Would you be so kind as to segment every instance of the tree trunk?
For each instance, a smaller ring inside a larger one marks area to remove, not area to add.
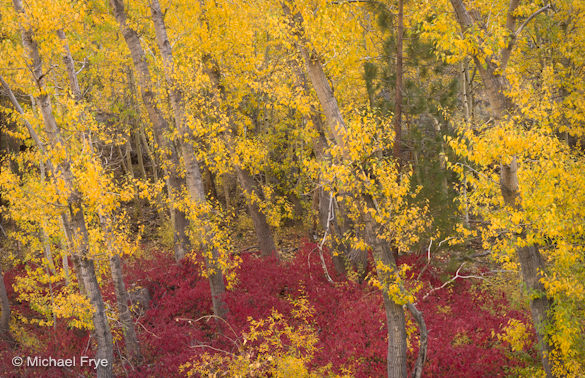
[[[335,205],[335,200],[330,193],[321,188],[318,189],[319,201],[319,217],[320,223],[324,231],[331,235],[331,255],[336,272],[345,277],[347,274],[346,264],[349,251],[348,246],[341,240],[344,234],[338,222],[338,209]]]
[[[141,177],[142,178],[146,180],[148,178],[145,167],[143,154],[142,145],[139,132],[137,131],[136,131],[133,133],[134,137],[134,141],[136,148],[136,150]]]
[[[113,361],[113,342],[112,337],[105,313],[103,300],[93,266],[93,261],[86,258],[89,251],[87,230],[83,213],[81,199],[79,194],[75,187],[75,180],[71,170],[70,162],[64,161],[59,166],[49,165],[55,180],[62,178],[68,192],[67,203],[71,218],[63,216],[64,224],[73,240],[82,261],[82,267],[85,285],[90,297],[90,301],[94,310],[93,317],[97,347],[96,357],[108,360],[107,366],[100,366],[97,370],[98,377],[111,377]],[[44,90],[42,62],[37,44],[34,38],[32,30],[26,30],[22,28],[22,35],[23,45],[31,60],[31,72],[36,85],[41,88],[41,93],[36,99],[41,111],[49,144],[57,151],[65,145],[53,114],[50,99]],[[32,137],[40,150],[44,155],[44,148],[38,136],[32,127],[28,127]],[[14,7],[17,13],[25,14],[22,0],[13,0]],[[12,102],[22,115],[22,110],[12,95]]]
[[[115,289],[120,321],[122,326],[128,357],[133,362],[138,361],[140,355],[138,342],[134,326],[134,323],[128,308],[128,296],[123,279],[121,260],[114,247],[114,242],[109,219],[100,215],[100,221],[102,225],[103,232],[105,232],[110,256],[110,265],[112,277]],[[77,101],[82,101],[80,88],[72,57],[67,42],[65,34],[61,29],[57,32],[64,45],[64,61],[66,65],[70,82],[71,89]],[[126,142],[126,168],[131,176],[134,177],[130,155],[130,137],[128,136]],[[91,151],[93,151],[91,138],[89,141]]]
[[[530,298],[530,307],[540,349],[539,353],[542,361],[543,367],[548,377],[554,376],[549,358],[550,354],[554,351],[554,347],[547,338],[546,325],[552,322],[551,316],[552,300],[547,297],[545,287],[541,281],[546,271],[546,267],[537,245],[532,245],[517,248],[516,252],[521,268],[521,272],[523,280],[528,290]],[[518,167],[516,157],[513,157],[511,163],[506,165],[502,164],[501,168],[500,185],[502,195],[506,204],[511,207],[517,209],[521,209],[519,187],[517,171]],[[523,238],[526,232],[523,230],[517,237]]]
[[[546,329],[546,325],[552,321],[551,317],[552,301],[546,295],[545,289],[541,281],[542,275],[547,270],[537,245],[517,248],[516,253],[520,263],[523,280],[530,294],[530,304],[532,316],[540,346],[540,354],[543,367],[548,378],[554,376],[548,356],[555,349],[548,339]],[[492,116],[497,122],[514,111],[515,106],[505,94],[507,84],[504,77],[497,73],[500,69],[500,65],[507,63],[507,58],[511,52],[512,45],[510,44],[504,53],[503,62],[495,63],[488,56],[486,64],[482,64],[474,54],[473,58],[477,69],[480,74],[490,102]],[[518,176],[518,165],[515,155],[509,164],[501,164],[500,177],[500,189],[506,205],[519,210],[521,209]],[[450,0],[463,33],[474,27],[474,21],[467,11],[462,0]],[[514,34],[514,20],[513,13],[519,4],[518,0],[512,0],[509,5],[507,27]],[[525,229],[517,236],[521,238],[525,235]]]
[[[113,351],[113,341],[110,327],[107,320],[104,303],[101,294],[95,271],[94,261],[85,257],[80,258],[83,279],[91,302],[94,308],[93,319],[94,329],[93,334],[96,339],[98,347],[95,358],[108,360],[107,366],[98,366],[97,373],[97,377],[104,378],[113,377],[112,369],[114,360]]]
[[[128,306],[129,298],[123,278],[121,259],[119,255],[113,251],[110,260],[110,267],[116,295],[119,316],[123,331],[127,358],[133,363],[140,361],[141,358],[140,349],[136,333],[133,319]]]
[[[142,142],[142,144],[146,150],[148,156],[150,160],[152,165],[153,177],[154,182],[158,182],[159,177],[158,176],[158,168],[156,159],[156,155],[154,153],[150,148],[148,144],[148,142],[142,130],[140,130],[139,133],[139,137]]]
[[[317,189],[319,221],[323,230],[331,236],[331,254],[336,272],[346,278],[349,256],[350,249],[348,245],[341,240],[348,229],[346,222],[340,223],[343,218],[344,211],[342,204],[337,203],[330,193],[323,189],[321,184],[321,187]],[[325,135],[325,129],[320,115],[315,107],[311,105],[311,110],[310,119],[318,134],[312,143],[313,151],[318,162],[323,163],[330,159],[330,156],[326,156],[326,149],[329,143]],[[300,69],[298,75],[306,95],[310,92],[306,76]],[[367,260],[367,256],[363,256],[363,260]],[[359,273],[359,263],[356,266]],[[363,269],[366,268],[364,263]],[[350,262],[355,263],[355,261]]]
[[[187,191],[192,202],[197,205],[204,205],[207,201],[199,163],[196,158],[193,147],[187,142],[188,130],[184,123],[184,106],[181,93],[174,78],[174,65],[171,46],[169,42],[162,12],[158,0],[151,0],[150,4],[152,17],[156,35],[157,42],[163,61],[165,75],[169,88],[169,92],[176,125],[179,135],[179,143],[183,157],[185,171]],[[211,258],[206,255],[205,259],[207,272],[212,272],[209,277],[214,312],[215,316],[223,317],[227,314],[228,308],[223,298],[225,291],[223,272],[220,265],[218,252],[214,246],[213,235],[209,227],[204,226],[203,244],[205,249],[211,250]],[[209,215],[204,213],[202,221],[204,224],[209,221]]]
[[[291,17],[297,32],[298,44],[308,75],[325,115],[327,126],[336,143],[341,149],[344,160],[349,160],[349,154],[345,146],[344,137],[346,126],[332,89],[315,50],[310,53],[308,49],[309,44],[302,29],[303,21],[300,13],[292,14],[286,3],[282,2],[284,13]],[[402,306],[398,304],[389,297],[388,290],[384,288],[383,295],[388,327],[388,340],[387,367],[388,377],[407,377],[406,333],[404,312]],[[367,212],[365,221],[367,242],[373,249],[376,262],[380,262],[392,270],[396,270],[396,263],[387,246],[385,241],[379,238],[376,233],[378,226]],[[378,268],[378,277],[382,283],[389,280],[388,273]],[[365,196],[360,196],[366,206],[371,207],[371,200]]]
[[[169,126],[157,104],[154,88],[145,54],[140,42],[137,32],[128,25],[127,18],[122,0],[109,0],[124,39],[130,51],[132,60],[136,71],[141,90],[141,95],[153,127],[153,133],[155,140],[155,148],[161,148],[170,154],[169,164],[163,164],[163,168],[168,179],[167,183],[169,187],[171,206],[175,221],[174,224],[175,256],[177,260],[181,260],[190,249],[190,245],[186,231],[187,223],[185,214],[174,205],[175,197],[181,193],[182,182],[178,170],[180,164],[178,154],[171,140],[165,136],[170,130]]]
[[[131,141],[131,132],[128,132],[130,133],[126,136],[125,151],[126,167],[127,165],[128,172],[133,179],[135,178],[131,155],[132,150]]]
[[[394,117],[394,124],[395,136],[393,148],[394,157],[400,165],[402,161],[401,152],[402,128],[402,90],[403,68],[403,0],[398,0],[398,13],[396,31],[396,79]]]
[[[263,257],[272,256],[276,255],[276,246],[273,237],[272,231],[267,221],[266,215],[261,211],[259,206],[255,201],[261,199],[260,195],[260,191],[253,177],[246,171],[237,165],[236,172],[244,193],[251,218],[253,222],[260,250]]]
[[[2,271],[0,269],[0,302],[1,306],[0,329],[0,337],[7,341],[12,341],[12,338],[10,334],[10,329],[9,325],[11,316],[10,304],[9,301]]]
[[[368,215],[365,221],[367,243],[372,247],[375,260],[382,263],[386,269],[382,269],[377,265],[376,267],[378,279],[382,286],[382,290],[384,305],[387,321],[388,344],[387,355],[387,373],[389,378],[403,378],[408,376],[407,367],[407,363],[406,324],[404,311],[402,306],[393,301],[388,292],[388,287],[394,280],[393,273],[397,271],[397,265],[394,256],[387,246],[386,242],[377,236],[375,221]],[[387,271],[388,267],[392,272]]]

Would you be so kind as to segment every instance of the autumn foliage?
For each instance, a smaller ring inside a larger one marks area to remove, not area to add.
[[[81,1],[0,0],[0,344],[0,375],[195,376],[414,376],[524,376],[569,377],[585,375],[585,168],[585,46],[584,1],[462,0],[419,1],[387,0],[135,0]],[[87,355],[107,363],[96,367],[20,367],[18,356],[54,359]]]
[[[138,366],[125,366],[130,376],[171,376],[188,372],[193,365],[200,364],[204,355],[218,359],[210,366],[227,373],[227,367],[234,364],[235,356],[245,355],[248,359],[243,366],[250,370],[251,363],[258,362],[256,374],[267,373],[266,356],[289,356],[293,367],[317,374],[347,374],[358,377],[381,376],[385,373],[386,336],[382,299],[378,290],[365,283],[340,280],[332,285],[324,276],[314,244],[304,242],[293,261],[280,263],[274,259],[261,261],[255,254],[245,254],[239,269],[237,286],[225,296],[231,310],[224,322],[214,319],[209,312],[211,304],[208,285],[194,265],[187,261],[176,263],[167,253],[155,252],[149,258],[139,259],[126,264],[127,281],[148,289],[153,299],[148,308],[137,320],[145,360]],[[442,286],[439,269],[432,267],[425,270],[421,278],[424,284],[419,293],[420,308],[425,314],[430,337],[428,359],[424,369],[429,376],[491,376],[514,375],[535,365],[534,336],[526,309],[511,310],[509,300],[503,291],[487,287],[479,280],[458,280],[422,299],[431,287]],[[9,361],[13,356],[26,354],[69,357],[88,347],[88,332],[68,328],[65,321],[60,321],[52,333],[40,332],[35,326],[24,327],[22,332],[35,341],[32,345],[15,349],[6,348],[2,352],[2,375],[36,375],[36,369],[20,370],[11,367]],[[519,344],[502,341],[509,324],[524,324],[527,328],[518,350],[513,349]],[[273,335],[265,332],[275,314],[279,320],[277,328],[291,327],[288,335],[282,335],[275,344],[273,339],[262,352],[258,348]],[[411,266],[415,278],[426,263],[425,255],[401,259],[399,263]],[[409,356],[415,357],[417,332],[410,321],[410,343]],[[14,307],[17,313],[32,314],[26,303]],[[43,374],[61,376],[63,370],[43,370]],[[7,274],[7,282],[13,282],[16,270]],[[295,348],[291,335],[303,341]],[[110,288],[103,293],[112,300],[113,294]],[[77,370],[63,373],[73,376]],[[328,258],[329,269],[334,270]],[[306,343],[311,338],[315,344]],[[255,324],[255,332],[249,332]],[[301,313],[294,311],[300,307]]]

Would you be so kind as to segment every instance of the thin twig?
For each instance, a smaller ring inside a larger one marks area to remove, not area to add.
[[[460,266],[456,272],[455,276],[450,279],[444,283],[444,284],[439,287],[433,288],[427,293],[423,296],[423,300],[427,298],[432,293],[445,287],[456,280],[457,278],[466,279],[470,278],[485,279],[484,277],[480,276],[476,276],[472,275],[464,276],[459,275],[459,273],[465,264],[465,262],[460,265]]]

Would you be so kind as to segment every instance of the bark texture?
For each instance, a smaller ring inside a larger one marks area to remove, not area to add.
[[[129,359],[133,362],[137,362],[140,358],[140,351],[133,320],[128,308],[128,295],[123,278],[121,259],[114,246],[113,234],[111,232],[111,221],[108,217],[100,216],[100,220],[104,231],[107,235],[109,253],[111,254],[110,261],[111,274],[114,285],[119,313],[119,318],[123,331],[126,351]],[[65,33],[61,29],[57,33],[63,43],[64,51],[64,62],[66,66],[70,83],[70,88],[76,101],[82,101],[82,96],[77,76],[74,65],[74,61],[68,45]],[[127,167],[131,172],[132,168],[129,152],[127,152]],[[90,147],[93,142],[90,140]]]
[[[12,339],[10,335],[10,331],[9,324],[11,316],[10,304],[6,288],[2,271],[0,269],[0,303],[1,307],[0,326],[0,337],[7,341]]]
[[[181,150],[185,169],[186,187],[191,201],[197,205],[203,205],[207,202],[204,184],[199,163],[196,158],[195,152],[188,140],[188,129],[184,123],[184,117],[185,111],[181,92],[174,78],[174,64],[171,46],[168,38],[163,15],[158,0],[151,0],[150,5],[153,22],[155,29],[157,43],[163,60],[165,75],[170,91],[170,96],[176,127],[179,132],[180,137],[178,142]],[[219,263],[219,254],[214,246],[213,234],[207,225],[209,215],[204,215],[203,224],[203,244],[210,254],[205,256],[206,267],[208,271],[214,312],[215,316],[224,317],[229,309],[223,299],[225,292],[224,276]]]
[[[158,106],[146,57],[137,32],[128,25],[126,12],[122,0],[109,0],[123,37],[129,49],[141,90],[141,96],[152,124],[155,143],[155,149],[159,148],[169,154],[169,163],[165,164],[163,158],[163,170],[168,178],[167,185],[169,189],[171,204],[175,202],[174,198],[181,192],[182,184],[178,169],[180,165],[178,153],[174,147],[171,140],[167,137],[171,130],[161,111]],[[187,234],[188,221],[184,212],[172,205],[171,205],[173,214],[174,224],[175,256],[177,260],[181,260],[190,249],[190,245]]]
[[[260,251],[263,257],[272,256],[276,254],[276,246],[274,241],[272,232],[269,225],[265,214],[261,210],[258,204],[252,199],[257,198],[262,198],[261,193],[253,177],[245,170],[238,166],[236,169],[236,173],[245,194],[247,206],[254,225]]]
[[[537,244],[525,247],[519,247],[516,252],[521,267],[522,279],[531,295],[530,306],[540,348],[540,355],[543,367],[548,378],[554,376],[548,355],[555,349],[546,336],[545,326],[551,322],[552,300],[546,296],[545,289],[541,281],[542,275],[547,270]],[[515,106],[505,94],[507,84],[504,77],[498,73],[501,67],[505,68],[513,47],[513,41],[503,50],[501,60],[498,64],[495,57],[487,57],[487,64],[482,64],[476,56],[472,56],[483,83],[491,106],[491,115],[497,122],[515,111]],[[500,189],[506,205],[517,210],[521,210],[520,196],[518,178],[518,165],[516,157],[512,157],[511,163],[501,164],[500,177]],[[468,12],[462,0],[450,0],[463,34],[467,33],[473,27],[475,22]],[[518,0],[511,0],[509,4],[507,23],[507,27],[512,35],[516,35],[514,13],[519,4]],[[517,237],[521,238],[526,235],[524,229]]]
[[[77,248],[75,252],[79,257],[83,279],[93,310],[94,335],[97,343],[96,357],[107,360],[107,366],[99,366],[97,370],[98,377],[111,377],[113,361],[113,342],[111,332],[105,312],[105,307],[95,272],[93,260],[87,257],[89,251],[88,236],[82,205],[81,197],[76,189],[74,177],[72,173],[70,162],[66,160],[57,166],[55,166],[49,162],[49,167],[53,172],[52,178],[63,178],[68,195],[66,199],[70,214],[63,214],[64,225]],[[58,149],[63,147],[64,143],[53,113],[50,99],[46,91],[42,90],[36,99],[42,115],[49,145],[53,148]],[[32,30],[22,28],[22,38],[24,47],[31,62],[31,71],[34,81],[40,89],[44,89],[44,77],[41,57]],[[25,12],[22,0],[13,0],[14,9],[19,13],[24,14]],[[32,137],[41,151],[45,151],[34,129],[29,128]],[[15,108],[21,108],[16,103]]]
[[[128,305],[129,297],[123,277],[121,258],[114,252],[110,258],[110,267],[115,290],[120,323],[121,323],[124,336],[126,354],[128,359],[133,363],[138,362],[141,358],[140,349],[136,333],[133,319]]]
[[[288,3],[282,2],[284,13],[291,18],[291,27],[298,41],[298,47],[303,58],[306,71],[319,100],[325,116],[327,127],[335,142],[342,149],[343,160],[348,160],[349,154],[345,146],[344,137],[346,126],[331,86],[316,52],[309,48],[310,44],[306,39],[305,34],[302,28],[303,22],[301,13],[292,13]],[[407,377],[407,353],[405,319],[403,308],[390,297],[387,289],[382,289],[387,320],[388,332],[387,377]],[[376,262],[380,262],[393,271],[397,269],[395,260],[386,242],[378,237],[379,226],[369,214],[365,214],[366,241],[373,249]],[[377,269],[379,282],[390,282],[394,279],[391,274],[385,270]],[[374,208],[371,198],[364,194],[359,194],[360,199],[370,208]]]

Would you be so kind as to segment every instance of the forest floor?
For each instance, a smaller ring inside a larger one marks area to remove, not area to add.
[[[294,257],[284,263],[273,259],[261,259],[253,253],[242,253],[236,282],[225,298],[230,310],[225,324],[209,317],[211,305],[209,286],[196,264],[188,261],[176,263],[170,254],[151,249],[127,263],[124,271],[129,289],[148,288],[151,299],[146,309],[135,306],[137,329],[144,358],[139,367],[117,362],[116,374],[131,377],[182,375],[180,367],[190,361],[197,361],[203,353],[222,356],[240,353],[242,349],[242,333],[250,330],[250,320],[266,319],[276,311],[291,325],[295,325],[294,301],[304,297],[312,311],[308,321],[318,338],[315,351],[308,363],[313,370],[329,365],[333,372],[347,372],[356,377],[380,377],[385,375],[387,335],[380,291],[367,282],[344,280],[336,274],[327,253],[325,259],[334,284],[326,279],[315,244],[305,240],[299,243]],[[409,264],[409,285],[417,279],[423,283],[417,293],[417,306],[423,313],[428,330],[428,357],[424,369],[424,377],[485,377],[531,375],[536,367],[535,337],[524,300],[517,298],[505,277],[485,279],[477,278],[458,278],[445,285],[456,273],[446,274],[431,264],[427,266],[427,254],[400,257],[399,264]],[[15,335],[21,344],[16,348],[0,347],[0,376],[78,376],[92,371],[79,368],[16,368],[10,363],[13,356],[35,356],[61,358],[92,354],[89,332],[70,328],[65,319],[59,319],[55,327],[41,327],[17,322]],[[25,272],[17,267],[5,275],[15,318],[36,316],[26,303],[18,301],[12,288],[14,277]],[[407,314],[409,338],[409,366],[413,365],[418,349],[418,331],[412,318]],[[104,298],[114,308],[114,296],[112,284],[103,283]],[[118,362],[123,343],[121,330],[114,326]],[[482,276],[488,269],[476,266],[472,273],[461,268],[459,275]]]

